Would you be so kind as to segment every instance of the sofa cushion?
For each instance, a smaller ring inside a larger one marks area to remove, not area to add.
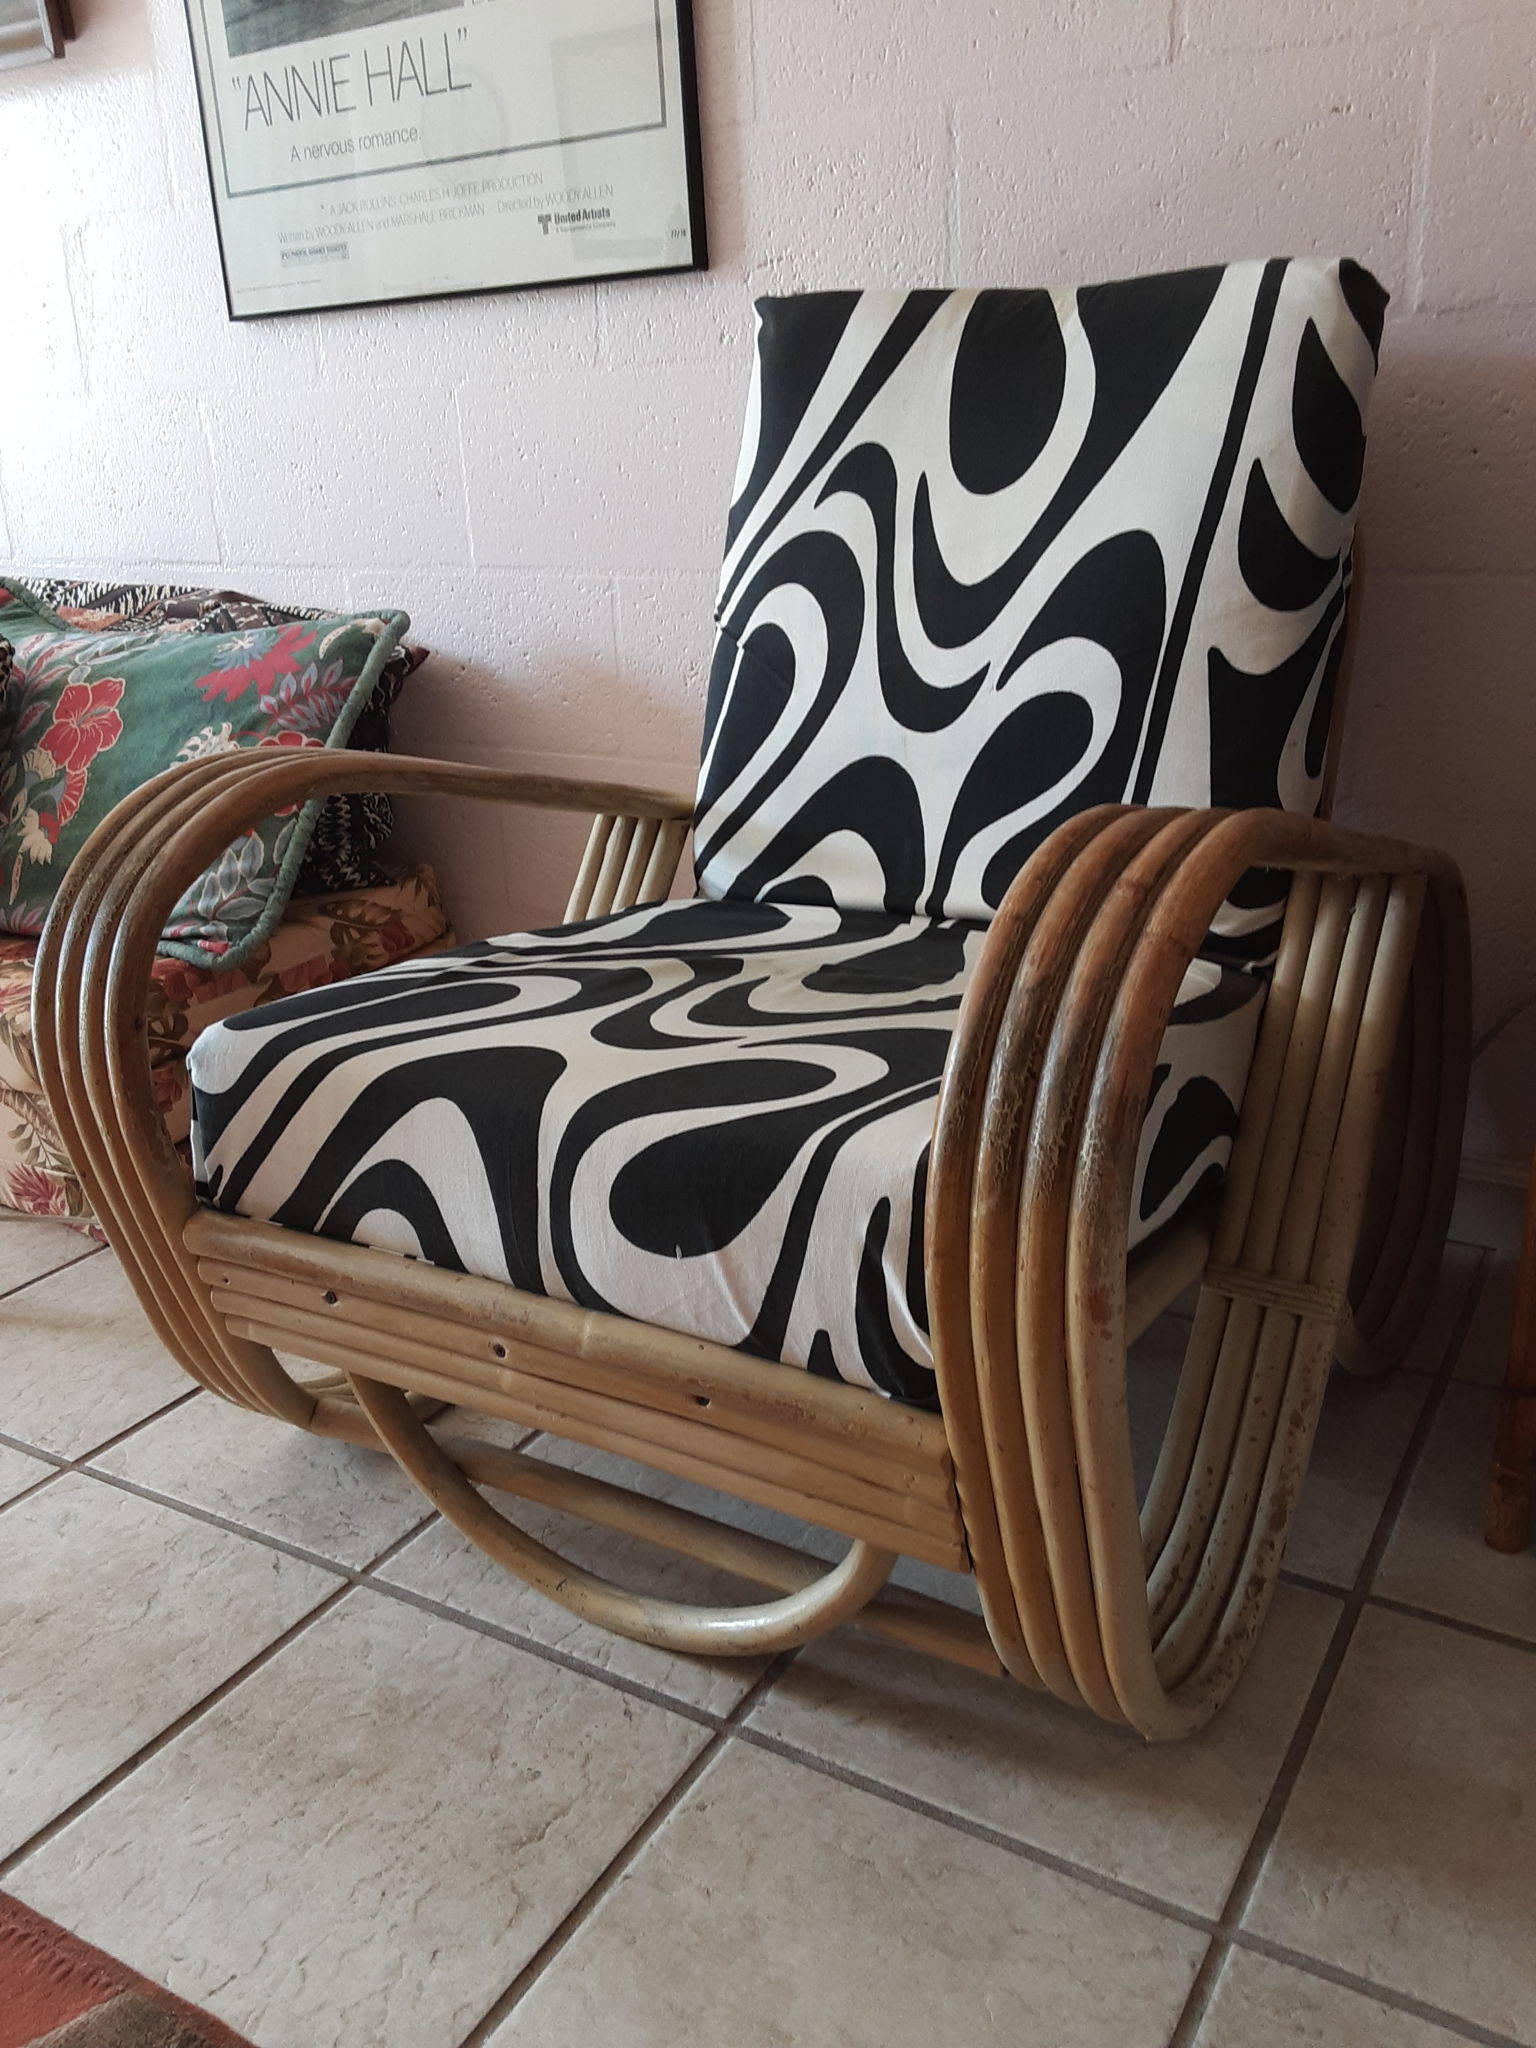
[[[68,622],[105,631],[131,625],[154,625],[177,631],[230,632],[283,626],[328,616],[324,608],[282,604],[238,592],[191,586],[54,579],[28,583],[33,593]],[[376,791],[329,796],[319,814],[296,886],[300,895],[352,890],[385,884],[390,876],[381,859],[391,835],[394,815],[389,797]],[[346,742],[351,750],[388,751],[391,711],[407,676],[427,658],[428,650],[414,641],[402,642],[391,652]]]
[[[0,930],[36,936],[75,853],[116,804],[172,763],[237,747],[344,745],[408,623],[404,614],[347,616],[213,633],[191,633],[151,623],[107,631],[65,620],[21,585],[0,588],[0,627],[15,646],[13,674],[0,722]],[[315,801],[243,835],[186,893],[167,924],[162,950],[196,964],[238,964],[271,932],[297,880],[321,807]]]
[[[721,580],[696,833],[696,869],[704,895],[986,919],[1031,851],[1065,818],[1101,802],[1317,807],[1342,636],[1364,425],[1386,295],[1357,264],[1302,260],[1246,263],[1080,289],[831,293],[761,301],[755,375]],[[1273,923],[1274,886],[1223,916],[1230,936]]]
[[[432,871],[424,867],[365,891],[294,899],[269,939],[237,968],[199,969],[172,958],[157,958],[146,1006],[150,1060],[158,1104],[172,1138],[185,1138],[190,1121],[190,1095],[185,1066],[185,1048],[204,1026],[241,1010],[381,967],[452,940],[447,918]],[[39,1082],[33,1044],[31,999],[36,940],[0,937],[0,1206],[36,1215],[86,1218],[89,1206],[61,1142]]]
[[[248,1012],[206,1031],[191,1049],[194,1160],[203,1198],[217,1208],[327,1237],[368,1244],[716,1341],[919,1402],[934,1398],[921,1247],[927,1153],[942,1066],[982,928],[815,907],[698,901],[636,910],[558,931],[504,937]],[[1222,1172],[1264,994],[1253,977],[1196,962],[1164,1043],[1137,1166],[1132,1235],[1139,1242]]]

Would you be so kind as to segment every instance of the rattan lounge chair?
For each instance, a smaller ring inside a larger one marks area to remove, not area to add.
[[[205,1388],[311,1431],[389,1450],[449,1519],[508,1569],[585,1619],[674,1651],[755,1655],[801,1644],[843,1622],[1016,1679],[1160,1739],[1201,1726],[1240,1675],[1272,1590],[1330,1366],[1373,1373],[1397,1360],[1422,1319],[1447,1224],[1467,1073],[1467,927],[1459,876],[1438,853],[1334,828],[1328,816],[1362,439],[1386,295],[1352,263],[1277,260],[1066,292],[832,294],[766,301],[728,541],[697,797],[338,752],[222,757],[176,769],[118,811],[69,874],[42,949],[37,1033],[48,1089],[88,1190],[164,1342]],[[598,813],[563,926],[400,966],[217,1025],[194,1046],[194,1172],[165,1138],[150,1089],[140,1004],[160,928],[182,888],[244,825],[300,798],[366,788]],[[445,1401],[540,1428],[838,1532],[851,1546],[834,1568],[753,1530],[427,1425]],[[528,1498],[709,1561],[762,1591],[757,1605],[689,1608],[601,1582],[524,1534],[486,1492]],[[1128,1413],[1127,1345],[1197,1280],[1200,1301],[1155,1469],[1138,1484]],[[886,1583],[899,1556],[975,1574],[984,1619]],[[665,903],[691,827],[698,894]],[[331,1369],[301,1380],[278,1350]]]

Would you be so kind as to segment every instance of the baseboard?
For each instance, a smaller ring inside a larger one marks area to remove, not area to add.
[[[1524,1209],[1531,1167],[1528,1161],[1463,1155],[1450,1233],[1453,1239],[1506,1252],[1517,1252],[1521,1245]]]

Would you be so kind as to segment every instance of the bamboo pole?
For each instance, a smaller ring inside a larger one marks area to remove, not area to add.
[[[735,1478],[876,1517],[937,1539],[952,1556],[958,1549],[956,1518],[948,1499],[907,1484],[890,1485],[855,1474],[844,1464],[819,1463],[788,1449],[734,1431],[716,1416],[689,1417],[495,1368],[464,1369],[468,1363],[429,1345],[377,1331],[356,1329],[300,1311],[236,1296],[223,1305],[229,1326],[240,1335],[283,1350],[300,1352],[351,1374],[368,1361],[380,1377],[604,1448],[613,1448],[622,1434],[629,1454],[666,1467],[672,1457],[688,1457],[695,1471],[706,1459]]]
[[[412,1352],[440,1360],[442,1371],[462,1372],[467,1387],[527,1391],[533,1398],[558,1399],[570,1391],[698,1423],[703,1409],[716,1426],[890,1489],[945,1501],[953,1495],[951,1467],[939,1420],[918,1457],[920,1439],[861,1443],[846,1426],[834,1435],[819,1430],[816,1403],[781,1394],[774,1382],[790,1377],[776,1368],[741,1374],[731,1384],[683,1365],[670,1375],[658,1367],[642,1374],[578,1353],[560,1352],[511,1337],[495,1338],[437,1316],[359,1298],[203,1258],[197,1267],[222,1316],[266,1317],[290,1327],[295,1342],[285,1347],[303,1352],[305,1342],[333,1334],[360,1347],[379,1340],[403,1358],[407,1339]],[[871,1396],[872,1413],[890,1404]],[[808,1390],[825,1383],[807,1374]]]

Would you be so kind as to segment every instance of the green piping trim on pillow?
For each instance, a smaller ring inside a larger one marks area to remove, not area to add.
[[[75,631],[84,630],[64,619],[27,585],[0,574],[0,587],[9,593],[13,601],[23,604],[46,623],[61,631]]]
[[[223,952],[215,953],[186,942],[162,938],[156,951],[198,967],[238,968],[268,939],[287,907],[326,799],[310,798],[301,808],[266,906],[245,937]],[[325,744],[327,749],[343,749],[383,670],[411,624],[408,614],[400,611],[356,615],[382,618],[386,628],[369,654]]]

